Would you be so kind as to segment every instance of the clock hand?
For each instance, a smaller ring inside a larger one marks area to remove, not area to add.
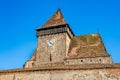
[[[53,45],[53,42],[51,41],[48,42],[52,45]]]

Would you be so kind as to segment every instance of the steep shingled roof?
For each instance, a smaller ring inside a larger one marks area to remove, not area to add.
[[[104,57],[109,56],[109,55],[106,50],[103,43],[101,38],[100,35],[101,34],[90,34],[92,35],[88,34],[90,35],[79,36],[77,37],[73,37],[71,41],[69,50],[68,54],[68,58],[83,58],[98,57]]]
[[[49,28],[47,27],[57,26],[61,25],[66,24],[66,21],[65,21],[60,9],[58,9],[54,15],[40,28]]]

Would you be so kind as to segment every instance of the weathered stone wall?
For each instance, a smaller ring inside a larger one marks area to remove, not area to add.
[[[38,45],[36,57],[35,67],[44,66],[48,66],[43,64],[46,64],[59,62],[63,62],[63,61],[65,57],[68,52],[69,45],[70,41],[70,39],[67,34],[68,33],[58,33],[60,34],[47,35],[43,36],[39,36],[38,39]],[[52,46],[48,46],[47,41],[49,41],[49,40],[53,42]]]
[[[68,52],[70,45],[71,40],[69,36],[66,34],[66,51],[65,55],[66,53],[65,57],[69,56],[68,55]]]
[[[22,72],[18,72],[0,73],[0,80],[120,80],[120,69],[94,69],[90,70],[63,70],[47,71],[34,71]]]
[[[65,65],[76,65],[83,64],[87,64],[100,63],[100,64],[103,63],[107,64],[112,63],[112,61],[111,57],[97,57],[93,58],[85,58],[71,59],[66,59],[65,61]]]

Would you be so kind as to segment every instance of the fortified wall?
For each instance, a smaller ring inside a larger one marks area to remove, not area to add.
[[[6,70],[0,71],[0,80],[120,80],[120,63],[114,63],[112,62],[112,58],[107,51],[101,37],[99,33],[94,34],[90,34],[78,36],[75,36],[75,35],[69,25],[70,24],[67,24],[62,14],[60,9],[58,9],[55,13],[43,26],[36,29],[36,30],[38,41],[37,47],[35,51],[29,60],[25,62],[24,66],[20,69]]]
[[[71,66],[67,66],[51,67],[38,68],[20,69],[12,70],[0,71],[0,80],[120,80],[120,64],[113,64],[109,65],[99,64],[88,64],[90,65],[85,65]]]

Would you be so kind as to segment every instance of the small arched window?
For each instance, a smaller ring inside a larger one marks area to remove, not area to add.
[[[92,62],[92,60],[89,61]]]
[[[34,63],[32,63],[32,66],[34,66]]]
[[[83,62],[83,60],[80,61]]]
[[[100,58],[99,61],[102,61]]]

